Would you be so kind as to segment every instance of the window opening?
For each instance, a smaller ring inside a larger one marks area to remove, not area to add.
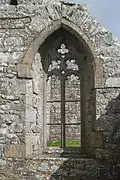
[[[10,5],[18,5],[17,0],[11,0],[10,3]]]
[[[68,147],[80,147],[81,135],[81,130],[80,109],[80,74],[78,66],[75,61],[65,43],[61,43],[59,49],[57,49],[56,55],[55,59],[51,59],[50,62],[48,69],[47,90],[47,142],[48,146],[59,146],[63,148]]]

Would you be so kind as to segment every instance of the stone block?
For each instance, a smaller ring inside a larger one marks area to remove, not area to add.
[[[120,78],[116,77],[118,78],[115,78],[111,77],[107,79],[105,85],[107,87],[120,87]]]
[[[28,64],[19,64],[17,65],[18,77],[23,78],[33,79],[32,78],[32,70],[30,65]]]
[[[41,131],[39,126],[37,125],[33,125],[32,128],[31,128],[33,133],[40,133],[40,131]]]
[[[0,160],[0,166],[5,166],[6,165],[6,161],[1,159]]]
[[[5,157],[9,158],[10,157],[14,158],[12,157],[19,158],[25,158],[25,144],[12,144],[8,146],[5,148]]]
[[[10,0],[1,0],[0,3],[1,4],[3,5],[10,4]]]
[[[34,150],[36,155],[37,154],[39,153],[40,143],[40,136],[39,135],[37,136],[38,135],[33,135],[29,133],[29,134],[26,135],[26,157],[32,157],[32,155],[34,154]]]
[[[31,107],[32,108],[28,108],[26,111],[26,122],[27,122],[31,123],[29,122],[34,123],[36,122],[36,110],[35,109]]]
[[[28,4],[32,3],[30,4],[34,3],[38,3],[38,1],[40,5],[42,2],[42,0],[37,1],[35,0],[18,0],[18,4]]]
[[[99,149],[99,148],[95,150],[95,155],[97,159],[103,159],[108,161],[109,159],[110,161],[111,155],[112,155],[110,150],[108,149]]]
[[[103,148],[103,132],[92,132],[90,136],[90,147],[95,148]]]

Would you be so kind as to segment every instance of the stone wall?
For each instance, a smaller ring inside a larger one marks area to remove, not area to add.
[[[43,158],[31,160],[17,159],[13,161],[10,159],[8,160],[6,165],[4,167],[0,167],[0,179],[3,180],[12,180],[16,180],[20,179],[25,180],[29,179],[32,180],[59,180],[63,179],[68,180],[74,179],[75,180],[80,180],[78,179],[85,180],[94,180],[98,179],[103,180],[103,179],[107,180],[114,179],[119,179],[120,172],[119,169],[119,164],[116,166],[104,160],[105,161],[97,161],[90,158],[83,158],[79,159],[73,158],[57,158],[59,157],[53,158],[48,158],[43,157]]]
[[[91,124],[91,119],[94,119],[95,114],[89,113],[96,108],[96,128],[94,126],[94,130],[105,131],[109,131],[106,138],[110,137],[114,130],[119,132],[119,126],[115,129],[117,122],[119,125],[119,97],[120,79],[119,75],[120,57],[120,43],[113,37],[111,33],[100,25],[90,14],[85,6],[77,5],[71,3],[56,1],[41,1],[35,3],[35,1],[31,4],[26,1],[20,0],[18,2],[19,6],[9,6],[7,1],[1,1],[0,12],[0,89],[0,158],[12,156],[18,156],[20,157],[32,155],[37,152],[44,146],[43,130],[44,125],[42,120],[43,118],[43,99],[43,78],[44,74],[41,67],[40,56],[37,52],[44,41],[50,34],[61,27],[66,29],[71,33],[78,38],[79,42],[86,51],[88,51],[90,61],[87,61],[94,71],[94,76],[86,76],[86,87],[84,95],[89,103],[86,106],[85,112],[87,128],[84,130],[91,132],[93,128]],[[95,79],[94,87],[91,92],[91,94],[96,94],[96,107],[92,97],[91,99],[85,96],[89,88],[88,84],[93,80],[90,79]],[[85,74],[90,70],[84,69]],[[19,150],[21,148],[23,153],[21,154]],[[89,108],[90,101],[92,105]]]
[[[4,58],[4,63],[3,61],[0,62],[0,66],[1,70],[0,73],[1,77],[0,82],[0,121],[1,121],[0,126],[0,156],[3,157],[5,152],[4,151],[4,146],[6,145],[14,144],[25,143],[25,139],[24,135],[25,129],[24,123],[25,115],[25,98],[24,100],[25,94],[25,83],[24,85],[25,80],[23,80],[16,78],[17,70],[16,71],[16,66],[14,63],[7,62],[7,57],[6,59]],[[5,57],[5,55],[0,57],[3,60],[2,58]]]
[[[1,176],[0,176],[3,180],[7,180],[7,176],[9,173],[9,178],[14,180],[21,179],[31,179],[31,180],[35,179],[35,180],[39,179],[44,180],[42,179],[48,180],[46,179],[55,180],[68,179],[72,179],[73,178],[77,180],[81,177],[83,180],[87,178],[92,179],[97,179],[95,178],[99,177],[99,173],[97,171],[99,166],[97,162],[95,160],[89,159],[80,159],[78,160],[74,159],[74,158],[69,160],[68,158],[42,158],[38,160],[30,160],[26,161],[22,160],[13,161],[9,160],[6,166],[6,167],[8,170],[6,175],[5,169],[0,169]],[[21,166],[22,163],[22,168]]]

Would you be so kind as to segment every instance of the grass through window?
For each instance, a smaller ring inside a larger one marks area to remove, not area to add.
[[[80,147],[81,145],[82,144],[78,141],[66,141],[66,147]],[[48,147],[61,147],[61,142],[59,141],[49,141],[47,144]]]

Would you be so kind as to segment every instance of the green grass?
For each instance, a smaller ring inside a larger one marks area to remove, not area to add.
[[[78,141],[74,141],[70,140],[72,141],[68,140],[70,141],[66,141],[66,147],[80,147],[81,145],[82,144]],[[49,141],[47,144],[48,147],[60,147],[61,146],[61,142],[59,141]]]

